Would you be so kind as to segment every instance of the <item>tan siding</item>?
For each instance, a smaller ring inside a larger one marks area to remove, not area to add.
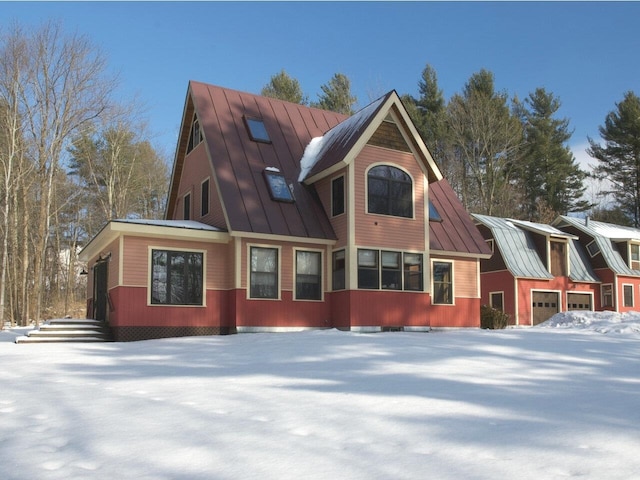
[[[279,278],[280,290],[287,291],[293,291],[295,279],[294,264],[295,266],[294,253],[295,250],[302,250],[321,251],[323,255],[322,267],[323,285],[326,285],[326,247],[322,245],[308,244],[299,244],[291,242],[281,242],[263,241],[259,239],[243,239],[241,249],[241,258],[242,264],[240,272],[241,278],[241,288],[248,288],[248,246],[255,246],[273,248],[279,248],[280,277]]]
[[[226,228],[226,224],[218,193],[213,175],[213,171],[207,153],[205,146],[205,142],[201,142],[193,151],[189,153],[186,157],[178,191],[178,199],[176,207],[174,211],[174,219],[183,219],[183,198],[186,193],[191,193],[191,219],[221,228]],[[210,192],[209,196],[210,200],[209,213],[203,217],[201,213],[202,198],[201,197],[201,184],[207,178],[209,178],[210,184]]]
[[[119,279],[118,275],[120,254],[119,249],[119,241],[115,239],[104,251],[105,255],[110,253],[111,257],[109,261],[108,274],[108,288],[110,289],[118,286]]]
[[[424,175],[414,155],[367,145],[355,160],[355,225],[356,245],[375,246],[396,249],[425,250],[424,197]],[[366,191],[366,170],[371,165],[381,163],[395,165],[409,172],[414,182],[413,188],[414,194],[414,219],[408,219],[383,215],[367,214]]]
[[[474,259],[454,259],[443,257],[432,256],[433,259],[440,258],[447,260],[453,260],[454,264],[454,292],[456,298],[478,298],[478,260]]]
[[[348,217],[348,176],[346,168],[337,173],[316,183],[316,189],[324,209],[337,237],[337,243],[335,248],[345,246],[347,241]],[[345,176],[345,213],[331,218],[332,206],[332,199],[331,184],[333,180],[341,176]]]
[[[228,256],[228,244],[209,243],[160,239],[156,238],[132,237],[124,237],[124,247],[125,257],[123,277],[124,285],[129,286],[148,286],[149,266],[149,247],[158,247],[170,249],[183,249],[202,250],[206,251],[206,283],[207,289],[231,289],[233,279],[229,274],[229,264],[231,260]]]

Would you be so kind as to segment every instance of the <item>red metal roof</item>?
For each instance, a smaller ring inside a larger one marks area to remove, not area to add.
[[[335,235],[326,215],[316,198],[314,191],[297,181],[300,169],[299,163],[305,148],[312,138],[319,136],[348,117],[332,112],[197,82],[190,82],[190,91],[210,155],[226,211],[230,230],[279,235],[325,239],[335,239]],[[276,168],[281,172],[292,189],[296,202],[285,203],[272,200],[262,172],[269,167]],[[255,142],[250,139],[244,121],[244,116],[262,119],[272,143]]]
[[[430,233],[430,250],[468,254],[475,256],[480,255],[489,257],[492,253],[489,247],[467,211],[448,182],[443,179],[429,185],[429,198],[442,218],[442,222],[434,221],[429,221]]]
[[[307,185],[299,181],[301,169],[300,162],[307,146],[313,138],[325,136],[325,145],[312,169],[313,174],[317,174],[343,160],[341,155],[351,151],[357,141],[375,118],[381,122],[388,108],[395,108],[403,122],[408,121],[396,92],[391,92],[350,117],[332,112],[193,81],[189,85],[174,169],[166,218],[172,218],[181,174],[185,159],[192,114],[197,114],[212,164],[230,231],[247,232],[326,240],[334,240],[336,236],[312,185]],[[442,217],[442,222],[431,222],[431,248],[436,250],[474,254],[490,254],[487,245],[447,182],[442,180],[431,184],[430,197]],[[291,188],[295,199],[293,203],[273,201],[262,173],[268,168],[280,170]],[[272,143],[257,142],[251,139],[245,124],[245,116],[262,120]],[[416,131],[415,148],[425,153],[423,160],[431,181],[440,178],[440,174]]]

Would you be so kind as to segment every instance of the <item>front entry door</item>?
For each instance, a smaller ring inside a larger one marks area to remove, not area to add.
[[[93,269],[94,275],[93,302],[94,300],[94,314],[93,318],[96,320],[103,321],[107,321],[107,289],[108,261],[103,261],[95,264]]]

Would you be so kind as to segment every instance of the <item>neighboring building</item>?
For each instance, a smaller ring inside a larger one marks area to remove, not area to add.
[[[580,243],[588,253],[591,264],[602,283],[599,297],[600,309],[621,312],[640,310],[640,230],[591,220],[587,218],[583,219],[564,216],[560,216],[553,222],[554,226],[566,232],[579,238]]]
[[[467,212],[441,174],[394,90],[349,117],[335,113],[196,82],[189,83],[174,164],[165,221],[113,220],[81,251],[91,270],[88,288],[88,317],[108,321],[117,340],[254,331],[283,331],[310,328],[336,328],[370,332],[389,329],[427,330],[433,327],[479,327],[480,261],[492,254]]]
[[[586,252],[578,241],[578,236],[544,224],[473,214],[474,219],[493,252],[493,257],[481,261],[482,303],[499,309],[509,314],[512,325],[536,325],[550,318],[555,313],[572,310],[596,310],[600,309],[599,288],[599,278],[591,267]]]

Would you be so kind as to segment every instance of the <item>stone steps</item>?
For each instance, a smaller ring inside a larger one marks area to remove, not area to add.
[[[48,321],[41,325],[39,329],[28,332],[26,336],[20,336],[15,339],[15,343],[42,343],[65,342],[105,342],[113,340],[110,329],[102,322],[89,319],[85,320],[69,319],[55,319]]]

